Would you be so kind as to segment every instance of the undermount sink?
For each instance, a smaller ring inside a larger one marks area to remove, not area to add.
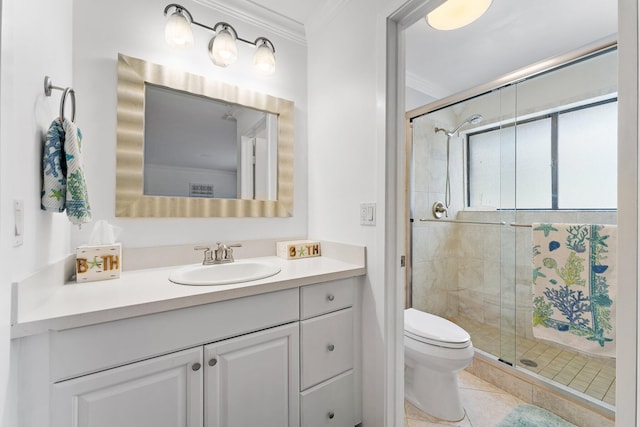
[[[259,260],[236,260],[235,262],[207,265],[189,265],[172,271],[169,276],[169,280],[177,284],[188,285],[220,285],[238,283],[261,279],[272,276],[280,272],[280,267],[270,262]]]

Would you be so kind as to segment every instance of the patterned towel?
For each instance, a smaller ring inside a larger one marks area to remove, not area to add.
[[[533,332],[535,337],[560,343],[578,350],[602,356],[615,357],[615,305],[617,276],[616,271],[616,241],[617,227],[612,225],[541,224],[532,224],[533,258]]]
[[[66,210],[69,220],[74,224],[81,224],[91,221],[91,213],[82,165],[81,144],[82,134],[73,122],[66,119],[56,119],[51,124],[46,137],[43,156],[43,188],[41,194],[41,209],[46,211],[59,212]]]

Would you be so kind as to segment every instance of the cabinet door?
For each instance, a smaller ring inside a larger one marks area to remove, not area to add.
[[[298,324],[294,323],[211,344],[205,347],[205,427],[299,427],[299,387]]]
[[[202,346],[108,370],[62,382],[53,385],[53,403],[52,408],[53,426],[60,427],[202,427],[203,376],[202,359]]]

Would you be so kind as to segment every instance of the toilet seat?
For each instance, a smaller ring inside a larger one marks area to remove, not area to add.
[[[467,348],[471,343],[471,337],[464,329],[454,323],[433,314],[422,312],[413,308],[405,309],[404,322],[404,335],[417,341],[432,345],[449,348]]]

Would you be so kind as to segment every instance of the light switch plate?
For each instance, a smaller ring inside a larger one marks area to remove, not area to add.
[[[376,203],[360,203],[360,225],[374,226],[376,223]]]
[[[14,200],[14,239],[13,246],[15,247],[19,246],[23,244],[24,222],[24,200]]]

